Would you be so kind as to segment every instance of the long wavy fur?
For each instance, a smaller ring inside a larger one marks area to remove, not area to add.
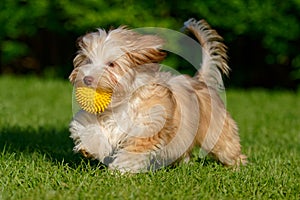
[[[210,26],[205,20],[196,21],[193,17],[184,23],[185,27],[194,34],[199,41],[203,49],[202,54],[202,64],[200,69],[196,77],[201,81],[205,82],[207,85],[216,89],[223,89],[224,87],[222,79],[222,73],[228,76],[230,68],[227,64],[227,60],[228,58],[226,52],[227,48],[223,42],[223,38],[214,30]]]
[[[194,146],[200,146],[203,150],[216,158],[225,165],[236,167],[247,162],[246,156],[242,154],[237,125],[226,109],[217,91],[223,88],[222,74],[228,75],[229,69],[227,62],[226,47],[222,41],[222,37],[203,20],[190,19],[185,24],[186,28],[194,34],[201,44],[203,56],[202,65],[195,77],[184,75],[175,76],[169,73],[159,71],[159,62],[165,58],[165,52],[161,51],[164,41],[156,35],[143,35],[122,27],[107,32],[101,29],[95,32],[86,34],[78,40],[78,53],[74,60],[74,69],[70,76],[70,80],[76,87],[88,87],[112,92],[111,102],[103,112],[96,115],[82,110],[75,114],[70,124],[71,137],[75,144],[74,151],[82,153],[85,157],[97,159],[107,165],[110,169],[125,172],[137,173],[158,169],[181,160],[187,161]],[[87,77],[94,81],[87,83],[83,80]]]

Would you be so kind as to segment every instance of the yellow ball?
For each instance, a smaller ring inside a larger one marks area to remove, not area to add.
[[[113,95],[109,92],[101,91],[99,91],[91,88],[85,87],[77,87],[76,90],[75,94],[77,102],[79,103],[81,108],[86,111],[95,114],[100,113],[104,111],[107,107],[109,104],[111,100],[111,95]]]

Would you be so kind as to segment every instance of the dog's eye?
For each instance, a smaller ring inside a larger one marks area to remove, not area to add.
[[[112,67],[116,66],[115,65],[115,63],[113,62],[109,62],[108,61],[107,66]]]

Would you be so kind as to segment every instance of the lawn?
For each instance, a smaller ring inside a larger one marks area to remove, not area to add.
[[[227,106],[233,117],[238,122],[244,152],[249,158],[250,164],[236,171],[226,168],[210,158],[194,158],[191,163],[167,168],[151,173],[132,175],[121,175],[117,173],[112,173],[95,161],[90,161],[72,152],[73,142],[69,137],[68,124],[72,116],[72,87],[67,81],[59,80],[43,80],[31,77],[23,78],[4,77],[0,77],[0,199],[116,199],[300,199],[300,92],[296,93],[284,91],[246,90],[230,90],[226,92],[227,100]]]

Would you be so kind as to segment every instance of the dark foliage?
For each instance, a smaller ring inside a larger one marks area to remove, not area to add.
[[[35,74],[43,76],[67,77],[72,68],[72,60],[76,51],[75,42],[77,37],[87,32],[92,31],[99,27],[104,28],[118,27],[120,25],[125,24],[132,28],[141,27],[162,27],[177,30],[181,28],[184,21],[191,17],[199,19],[204,18],[223,36],[229,49],[230,65],[233,70],[230,79],[230,86],[245,87],[261,86],[269,88],[280,87],[296,89],[299,83],[300,77],[300,0],[281,1],[275,0],[262,1],[258,0],[249,1],[239,0],[232,1],[222,0],[198,1],[193,0],[181,1],[133,1],[126,1],[114,0],[110,1],[92,0],[79,1],[63,0],[22,0],[16,1],[2,0],[0,6],[0,22],[1,26],[0,37],[0,58],[1,64],[0,73]],[[171,66],[183,72],[190,72],[194,69],[178,67],[184,62],[174,58]]]

